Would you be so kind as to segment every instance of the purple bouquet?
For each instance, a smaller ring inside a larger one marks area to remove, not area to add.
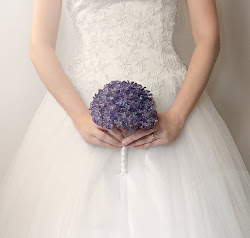
[[[93,98],[93,100],[90,104],[90,109],[92,118],[95,123],[100,126],[111,130],[114,126],[119,129],[124,128],[129,131],[129,130],[141,128],[142,129],[151,129],[157,123],[158,119],[156,108],[156,104],[150,91],[145,89],[146,88],[139,84],[134,82],[126,81],[111,81],[109,84],[105,84],[103,89],[99,89],[97,94]],[[121,168],[122,174],[126,173],[125,164],[125,151],[126,147],[124,145],[122,148],[122,161]]]

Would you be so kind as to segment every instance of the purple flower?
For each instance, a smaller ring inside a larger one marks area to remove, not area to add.
[[[95,123],[100,126],[111,130],[114,126],[119,129],[124,128],[130,130],[139,128],[144,129],[151,129],[157,123],[158,119],[156,108],[156,104],[150,91],[145,89],[146,88],[139,84],[134,82],[124,81],[119,81],[115,80],[107,84],[105,84],[103,89],[99,89],[97,94],[93,98],[93,100],[90,104],[90,109],[92,118]]]

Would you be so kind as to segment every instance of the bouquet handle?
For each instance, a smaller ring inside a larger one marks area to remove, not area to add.
[[[125,146],[124,145],[121,149],[121,174],[122,176],[127,175],[127,163],[128,165],[127,156],[127,152],[128,148]],[[126,134],[122,132],[122,133],[126,138]]]

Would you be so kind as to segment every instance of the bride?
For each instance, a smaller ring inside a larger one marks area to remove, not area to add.
[[[215,108],[205,89],[220,51],[220,32],[215,0],[186,0],[195,47],[188,68],[182,61],[175,51],[172,40],[179,0],[65,0],[68,11],[71,17],[77,41],[67,66],[63,68],[55,52],[62,5],[62,0],[35,0],[32,23],[30,47],[30,57],[37,72],[47,91],[32,121],[5,177],[1,182],[0,193],[0,237],[9,238],[67,238],[150,238],[154,237],[189,238],[233,238],[248,237],[250,225],[249,212],[249,175],[242,158],[225,123]],[[144,86],[153,93],[158,109],[159,122],[151,129],[139,129],[131,131],[115,128],[109,129],[98,126],[92,119],[89,109],[89,105],[95,93],[112,79],[136,81]],[[120,150],[125,146],[128,151],[128,173],[121,181],[120,168]]]

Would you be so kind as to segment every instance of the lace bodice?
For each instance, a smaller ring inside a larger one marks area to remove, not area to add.
[[[76,36],[75,50],[65,70],[74,86],[85,98],[88,105],[92,98],[97,91],[112,80],[129,80],[137,82],[147,87],[158,101],[162,100],[161,88],[165,85],[168,92],[165,96],[172,93],[176,94],[185,75],[187,67],[175,52],[172,41],[177,12],[178,0],[66,0],[66,5],[72,20]]]

